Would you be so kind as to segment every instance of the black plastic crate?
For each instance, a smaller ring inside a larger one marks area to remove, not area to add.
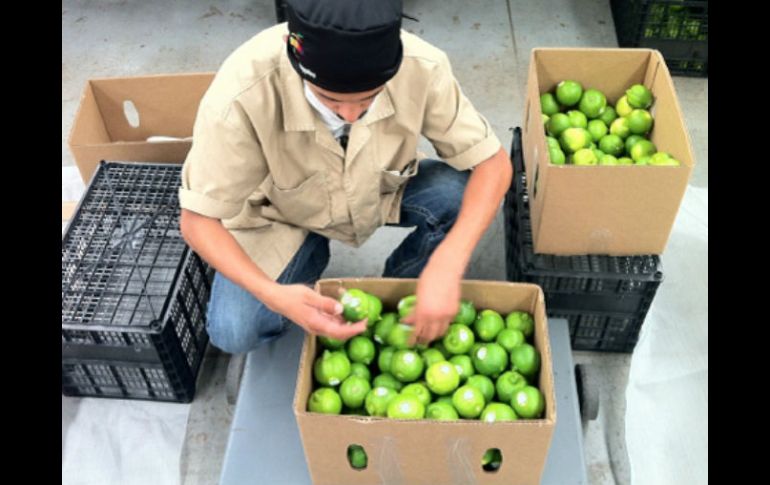
[[[672,74],[677,75],[706,77],[708,73],[708,0],[610,0],[619,47],[637,47],[657,49],[661,52]]]
[[[181,165],[107,163],[101,162],[62,239],[62,393],[69,396],[111,397],[180,402],[190,402],[194,396],[196,379],[208,341],[204,320],[214,271],[184,243],[179,227],[178,189],[180,185]]]
[[[514,131],[511,154],[514,171],[514,179],[504,201],[504,221],[507,280],[533,283],[542,287],[545,295],[547,314],[552,317],[563,317],[569,319],[572,349],[632,352],[642,324],[663,278],[662,265],[658,255],[624,257],[600,255],[562,256],[534,253],[525,171],[522,152],[520,127]]]

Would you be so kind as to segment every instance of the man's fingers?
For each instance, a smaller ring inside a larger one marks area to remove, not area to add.
[[[325,320],[319,327],[318,333],[340,340],[347,340],[366,331],[366,320],[353,324],[340,324],[332,320]]]
[[[309,303],[310,305],[327,314],[332,315],[341,315],[343,311],[343,307],[340,302],[332,298],[324,296],[314,292],[312,292]]]

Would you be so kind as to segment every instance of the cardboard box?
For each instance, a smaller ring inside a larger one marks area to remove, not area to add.
[[[647,49],[544,49],[533,49],[530,62],[523,135],[523,151],[526,168],[535,252],[562,255],[604,254],[613,255],[638,255],[663,253],[695,162],[688,134],[669,72],[659,51]],[[557,83],[566,79],[578,81],[586,88],[600,89],[613,106],[631,85],[641,83],[652,91],[654,103],[651,109],[654,123],[650,138],[659,150],[667,152],[682,163],[677,167],[647,166],[598,166],[550,165],[541,115],[540,94],[554,90]]]
[[[476,420],[441,421],[425,420],[398,420],[374,417],[318,414],[306,411],[308,398],[313,388],[313,363],[316,355],[317,343],[314,337],[306,336],[300,360],[293,406],[304,448],[309,472],[314,484],[321,485],[398,483],[409,484],[467,483],[520,485],[540,483],[556,420],[556,405],[554,397],[552,363],[542,290],[536,285],[489,281],[463,281],[461,298],[472,300],[478,309],[491,308],[503,314],[516,310],[524,310],[533,314],[535,321],[534,345],[541,352],[542,362],[538,385],[546,399],[544,419],[493,423],[487,423]],[[328,279],[319,281],[315,289],[323,294],[336,298],[340,287],[360,288],[381,298],[385,308],[394,308],[399,299],[415,291],[416,279]],[[362,445],[368,456],[368,466],[362,470],[354,470],[347,461],[347,447],[352,444]],[[500,448],[503,458],[501,468],[495,472],[482,471],[481,458],[488,448]]]
[[[182,163],[190,149],[193,125],[200,101],[213,79],[215,73],[195,73],[118,78],[93,79],[86,83],[70,134],[68,142],[84,182],[88,184],[100,160],[134,162]],[[171,137],[179,140],[149,141],[149,137]]]

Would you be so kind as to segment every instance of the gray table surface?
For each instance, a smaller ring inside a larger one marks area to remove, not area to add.
[[[286,484],[311,484],[306,464],[300,436],[292,408],[297,369],[304,333],[298,326],[291,326],[290,330],[281,338],[250,353],[247,358],[224,459],[220,481],[221,485],[241,485],[253,483]],[[567,321],[563,319],[549,319],[549,325],[557,406],[557,421],[541,483],[547,485],[583,485],[588,483],[583,450],[582,431]]]

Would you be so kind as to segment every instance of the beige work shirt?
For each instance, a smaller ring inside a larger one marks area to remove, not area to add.
[[[346,153],[304,97],[302,79],[293,69],[287,57],[283,36],[288,33],[285,22],[263,31],[241,46],[226,59],[200,104],[194,127],[192,147],[184,164],[179,194],[181,207],[206,216],[220,219],[251,259],[272,278],[276,280],[311,231],[356,247],[362,245],[381,224],[399,222],[400,206],[406,182],[418,172],[417,145],[421,134],[431,141],[440,157],[457,170],[467,170],[494,155],[502,146],[486,119],[477,113],[454,78],[447,56],[441,50],[402,30],[404,56],[399,71],[386,85],[364,117],[352,125]]]

